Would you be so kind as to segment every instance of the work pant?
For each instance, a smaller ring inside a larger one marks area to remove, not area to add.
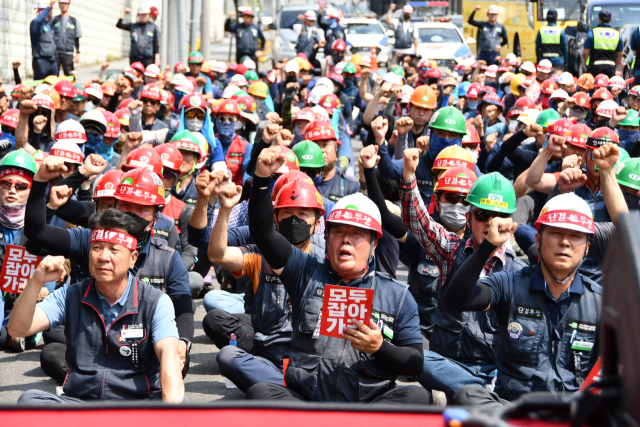
[[[207,313],[216,309],[224,311],[231,314],[240,314],[245,312],[244,305],[244,294],[235,294],[220,290],[212,290],[205,295],[203,299],[203,305]]]
[[[242,391],[246,393],[253,385],[263,382],[278,384],[282,384],[283,380],[283,373],[274,363],[267,359],[259,356],[255,356],[235,346],[228,345],[221,349],[216,358],[218,365],[223,376],[230,380]]]
[[[460,389],[466,385],[472,384],[484,387],[492,382],[494,376],[495,366],[481,363],[472,365],[460,362],[444,357],[439,354],[432,351],[424,351],[424,365],[423,372],[419,374],[416,378],[423,387],[429,389],[442,390],[450,399]]]
[[[453,398],[452,405],[459,406],[482,406],[483,409],[498,409],[510,405],[510,401],[500,398],[497,394],[477,385],[466,385],[457,391]]]
[[[588,67],[588,72],[595,76],[599,74],[604,74],[608,76],[610,78],[614,76],[615,76],[616,71],[616,67],[613,65],[593,65]]]
[[[28,390],[21,395],[18,400],[18,403],[26,403],[49,404],[77,404],[84,402],[80,399],[67,396],[57,396],[57,395],[39,390]]]
[[[73,74],[74,68],[73,58],[73,54],[66,54],[62,53],[58,55],[58,74],[60,66],[61,67],[65,76],[69,76]]]
[[[67,348],[66,344],[55,342],[53,342],[45,345],[40,354],[40,361],[42,370],[49,376],[59,383],[63,383],[69,370],[66,360],[65,355]]]
[[[393,389],[384,393],[370,403],[393,404],[420,404],[424,405],[430,403],[430,394],[424,388],[417,386],[402,386]],[[245,399],[252,400],[269,400],[290,401],[297,402],[306,400],[294,391],[280,384],[267,383],[263,382],[252,386],[246,393]]]
[[[516,242],[523,252],[527,253],[528,249],[535,244],[535,237],[537,233],[536,229],[532,226],[527,224],[519,225],[514,235]]]
[[[237,338],[237,347],[247,352],[251,352],[253,347],[253,340],[254,332],[251,321],[251,315],[244,313],[231,314],[221,310],[216,309],[207,313],[202,322],[204,332],[214,343],[219,349],[223,349],[224,347],[229,345],[231,334],[235,334]]]
[[[8,332],[6,328],[0,326],[0,350],[3,349],[5,344],[8,337]]]
[[[477,59],[486,61],[487,65],[498,65],[499,63],[498,58],[500,57],[500,53],[498,52],[479,52],[478,55]]]
[[[192,298],[195,299],[199,296],[204,286],[204,279],[199,273],[194,271],[188,272],[190,288],[191,292]]]
[[[140,58],[130,57],[130,63],[132,64],[135,62],[141,62],[145,68],[149,65],[154,63],[155,59],[154,57],[146,58]]]
[[[258,60],[255,54],[255,52],[238,52],[237,50],[236,55],[236,62],[237,64],[241,64],[241,59],[245,56],[247,56],[255,62],[257,67],[258,61]]]
[[[58,76],[58,66],[55,59],[45,59],[41,58],[32,60],[32,65],[34,72],[34,80],[41,80],[45,78],[50,75]]]

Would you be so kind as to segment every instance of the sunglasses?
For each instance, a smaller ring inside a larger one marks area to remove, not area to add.
[[[234,123],[238,121],[238,119],[234,117],[220,117],[218,120],[219,122],[224,123],[228,122],[230,123]]]
[[[161,102],[157,100],[153,100],[148,98],[143,98],[140,100],[144,103],[149,103],[153,105],[157,105]]]
[[[445,200],[454,205],[462,202],[463,206],[469,206],[470,204],[469,202],[465,200],[466,196],[467,195],[463,195],[455,193],[449,192],[445,192],[444,195]]]
[[[18,191],[24,191],[32,187],[30,183],[20,182],[10,181],[12,180],[1,179],[0,182],[0,187],[4,189],[9,190],[13,187]]]
[[[191,110],[189,112],[188,110],[185,114],[186,119],[192,119],[196,118],[199,120],[204,120],[205,118],[205,114],[204,112],[200,112]]]
[[[485,222],[490,221],[488,220],[495,217],[504,218],[510,218],[511,215],[507,213],[502,213],[494,212],[483,210],[475,210],[471,212],[475,218],[477,222]]]
[[[177,171],[165,168],[164,167],[163,174],[164,178],[168,180],[170,180],[175,178],[178,176],[179,172]]]

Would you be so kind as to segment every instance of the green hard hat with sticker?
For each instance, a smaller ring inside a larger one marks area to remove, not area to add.
[[[33,175],[35,175],[37,171],[37,166],[35,161],[33,157],[24,149],[21,148],[11,152],[6,155],[5,156],[0,163],[0,169],[12,167],[23,169],[29,172]]]
[[[466,125],[464,117],[458,109],[452,106],[441,108],[433,114],[429,123],[429,127],[432,129],[438,129],[458,133],[462,135],[466,135]]]
[[[627,110],[627,115],[623,120],[619,122],[617,126],[627,126],[636,127],[640,126],[640,116],[638,111],[632,109],[628,109],[630,110]]]
[[[259,78],[257,72],[254,70],[248,70],[244,75],[244,76],[248,82],[253,82],[258,80]]]
[[[342,71],[342,73],[355,74],[357,73],[357,69],[355,65],[355,64],[348,62],[344,67]]]
[[[324,158],[322,150],[318,144],[308,140],[304,140],[294,145],[292,149],[298,160],[300,168],[320,168],[324,167]]]
[[[630,156],[628,152],[623,148],[618,146],[619,152],[620,152],[618,161],[616,162],[616,166],[618,165],[623,161],[630,158]],[[595,170],[597,171],[600,169],[599,168],[596,164],[595,166]]]
[[[640,158],[628,158],[628,159],[618,162],[615,166],[616,179],[619,185],[628,187],[636,190],[640,190]]]
[[[511,183],[503,176],[499,173],[496,172],[484,175],[477,179],[470,189],[466,199],[472,205],[483,210],[510,214],[516,211],[516,196],[515,191]]]
[[[391,70],[392,73],[397,75],[403,78],[406,76],[404,68],[402,66],[398,65]]]
[[[561,118],[561,115],[556,111],[552,109],[548,109],[541,112],[538,116],[536,120],[536,124],[540,125],[544,130],[550,125],[557,120]]]
[[[201,64],[205,61],[204,60],[203,54],[197,51],[194,51],[189,54],[188,61],[188,63],[193,64]]]

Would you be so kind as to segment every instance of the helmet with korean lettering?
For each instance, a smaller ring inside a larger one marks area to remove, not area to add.
[[[146,84],[142,89],[140,96],[140,100],[147,99],[158,101],[162,101],[162,96],[161,92],[160,87],[155,84]]]
[[[333,115],[334,111],[340,108],[340,100],[335,94],[331,93],[325,95],[320,98],[320,102],[318,104],[326,110],[330,114],[328,115]]]
[[[6,168],[13,167],[23,169],[33,175],[37,172],[37,167],[36,162],[32,156],[28,152],[22,148],[18,149],[19,150],[12,151],[5,155],[0,162],[0,170]]]
[[[636,127],[640,126],[640,117],[638,111],[632,109],[628,109],[626,117],[618,123],[617,127],[620,128],[621,126],[625,126]]]
[[[119,138],[120,134],[120,125],[119,118],[113,113],[109,111],[101,111],[104,117],[107,124],[107,129],[104,135],[105,138]]]
[[[300,170],[298,160],[294,152],[290,149],[284,146],[280,146],[281,152],[284,154],[285,160],[284,164],[277,170],[276,169],[275,174],[283,174],[290,171],[295,170]]]
[[[547,133],[563,137],[565,137],[570,128],[576,123],[568,118],[560,118],[549,125],[547,129]]]
[[[587,140],[586,146],[590,149],[596,149],[609,143],[614,143],[619,145],[619,140],[618,136],[615,131],[608,127],[601,127],[594,130],[591,135]]]
[[[65,163],[69,163],[81,165],[83,162],[83,154],[80,148],[76,143],[68,141],[63,140],[54,143],[49,152],[49,156],[59,157],[64,159]]]
[[[594,234],[594,229],[593,214],[587,202],[573,193],[564,193],[556,196],[547,201],[540,213],[539,217],[535,223],[535,227],[540,234],[543,225],[572,230],[589,234]]]
[[[230,84],[232,84],[240,88],[248,86],[249,84],[247,80],[243,75],[239,74],[235,74],[230,80]]]
[[[95,182],[93,194],[92,199],[96,201],[101,198],[108,198],[115,197],[116,187],[121,182],[121,178],[124,173],[122,170],[113,169],[98,177]]]
[[[196,137],[191,131],[185,129],[184,131],[179,132],[171,139],[170,143],[174,144],[179,150],[196,153],[197,159],[199,159],[205,155],[205,154]]]
[[[591,134],[591,129],[587,125],[583,123],[579,123],[571,126],[565,134],[566,140],[567,143],[581,148],[586,148],[587,141]]]
[[[65,141],[72,142],[76,144],[84,144],[87,140],[86,132],[85,129],[81,123],[75,120],[70,119],[62,122],[58,125],[54,138],[55,141]]]
[[[440,191],[453,192],[463,194],[467,194],[477,178],[473,171],[464,166],[458,166],[447,169],[438,179],[433,192],[442,192]]]
[[[115,95],[117,91],[117,86],[115,82],[111,81],[106,81],[101,84],[103,95],[104,96],[111,96],[111,97]]]
[[[629,95],[632,96],[636,97],[640,97],[640,85],[635,85],[637,86],[633,86],[629,91]]]
[[[607,75],[603,74],[599,74],[595,76],[594,84],[594,88],[598,89],[599,88],[605,88],[608,86],[609,82],[609,78]]]
[[[207,102],[204,97],[200,94],[196,93],[193,93],[188,95],[184,96],[180,102],[180,106],[186,110],[184,111],[195,108],[199,109],[204,112],[206,112],[207,106]]]
[[[542,59],[538,64],[537,66],[537,70],[538,72],[547,73],[551,73],[553,68],[553,66],[550,60],[546,59]]]
[[[320,168],[324,167],[324,156],[321,148],[315,142],[304,140],[294,145],[293,151],[297,158],[298,159],[300,168]]]
[[[19,109],[8,109],[0,118],[0,124],[11,128],[16,130],[20,112]]]
[[[54,102],[52,99],[49,95],[42,93],[40,93],[36,95],[31,99],[37,107],[39,107],[47,109],[51,111],[55,111]]]
[[[470,124],[471,123],[467,123],[465,124],[467,133],[463,136],[462,140],[462,144],[480,144],[481,142],[479,135],[474,125]]]
[[[591,98],[592,101],[599,100],[613,100],[613,97],[610,91],[605,87],[601,87],[594,92]]]
[[[456,145],[451,145],[441,150],[434,161],[432,168],[432,171],[443,170],[447,170],[453,167],[459,166],[463,166],[473,171],[475,170],[473,160],[469,153],[463,147]]]
[[[595,87],[594,86],[595,79],[593,75],[589,73],[584,73],[578,78],[577,85],[580,89],[587,91],[591,90]]]
[[[160,144],[152,149],[160,156],[164,168],[179,172],[182,170],[183,161],[183,157],[179,149],[173,144]]]
[[[203,64],[204,60],[203,54],[197,51],[194,51],[189,54],[188,61],[189,64]]]
[[[431,68],[431,69],[427,71],[426,77],[432,79],[438,79],[442,77],[442,73],[440,69],[436,67],[437,68]]]
[[[479,209],[501,213],[506,213],[510,214],[516,211],[516,195],[512,184],[503,176],[499,173],[495,172],[494,173],[486,174],[478,178],[469,190],[466,201]]]
[[[319,192],[316,188],[311,179],[295,179],[282,186],[277,194],[274,207],[274,211],[284,208],[291,208],[295,207],[302,208],[310,208],[318,210],[322,216],[326,213],[322,202],[322,198]]]
[[[465,97],[469,99],[478,99],[480,92],[481,85],[479,83],[475,82],[470,84],[466,92]]]
[[[622,159],[622,148],[620,159],[616,164],[614,168],[618,184],[636,190],[640,190],[640,158],[630,158]]]
[[[618,108],[618,104],[613,100],[604,100],[597,106],[595,114],[599,116],[611,119],[613,115],[613,111]]]
[[[107,122],[104,116],[98,109],[94,109],[83,114],[80,119],[80,123],[86,131],[93,129],[97,131],[101,135],[105,135],[107,128]]]
[[[330,140],[337,140],[336,134],[330,123],[322,120],[314,120],[308,124],[305,130],[304,139],[309,141]]]
[[[128,171],[121,176],[120,181],[116,188],[115,198],[120,201],[128,202],[146,206],[163,206],[165,202],[164,196],[165,192],[162,180],[160,176],[145,167],[141,167]]]
[[[433,114],[428,124],[429,128],[453,132],[462,135],[466,134],[466,128],[464,116],[462,114],[455,106],[447,106],[439,109]]]
[[[70,81],[66,79],[61,80],[55,84],[54,88],[60,96],[63,96],[69,98],[73,98],[76,93],[75,87],[73,85]]]
[[[336,202],[326,221],[327,227],[338,224],[344,224],[373,231],[375,240],[382,238],[381,216],[379,209],[373,201],[361,193],[356,193],[342,198]]]
[[[296,180],[305,180],[313,185],[313,180],[305,173],[301,171],[297,170],[291,170],[280,175],[275,182],[272,191],[272,202],[276,203],[275,202],[279,192],[285,185]]]
[[[504,109],[504,105],[501,99],[497,94],[488,91],[480,101],[478,105],[478,110],[482,109],[483,104],[493,105],[497,106],[500,110],[501,113]]]
[[[135,148],[130,152],[121,168],[122,171],[128,171],[137,168],[145,168],[152,171],[162,178],[163,176],[163,163],[159,154],[150,147],[146,146]]]
[[[626,83],[624,79],[620,76],[615,75],[610,79],[608,83],[608,87],[616,87],[622,89],[626,89]]]
[[[301,120],[310,122],[316,120],[317,117],[314,111],[310,108],[304,108],[298,112],[293,118],[293,123],[294,123]]]

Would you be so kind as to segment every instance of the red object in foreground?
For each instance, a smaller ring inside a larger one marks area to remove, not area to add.
[[[17,294],[20,287],[24,287],[29,279],[34,273],[36,268],[41,261],[43,257],[33,255],[27,252],[24,247],[8,244],[6,248],[5,256],[0,275],[0,291]]]
[[[332,285],[325,285],[324,292],[320,335],[341,338],[344,328],[351,327],[355,328],[351,319],[357,319],[369,327],[374,290]]]

